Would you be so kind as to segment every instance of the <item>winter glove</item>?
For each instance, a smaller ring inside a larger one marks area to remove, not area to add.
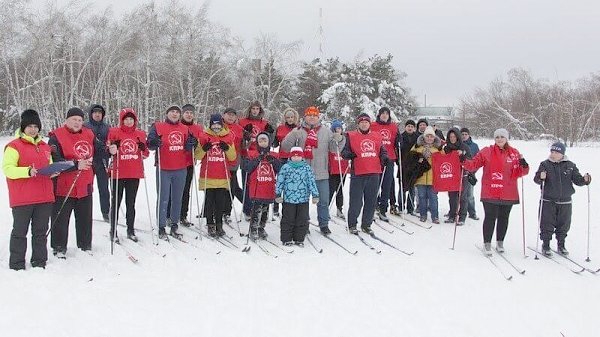
[[[339,133],[334,133],[333,136],[334,141],[336,141],[338,143],[342,141],[343,137],[343,135]]]
[[[265,156],[265,158],[268,162],[272,164],[275,158],[271,155],[267,153]]]
[[[275,202],[279,203],[283,203],[283,198],[284,197],[278,196],[275,198]]]
[[[206,142],[206,143],[202,145],[202,149],[204,152],[208,152],[211,148],[212,147],[212,143],[210,142]]]
[[[251,124],[247,124],[244,128],[245,131],[249,133],[252,133],[253,131],[253,125]]]
[[[319,198],[317,197],[313,197],[312,199],[312,203],[315,204],[317,204],[319,202]]]
[[[588,186],[591,182],[591,175],[588,173],[586,173],[583,178],[584,178],[584,180],[587,184]]]
[[[541,171],[540,174],[540,180],[545,180],[547,175],[546,172],[547,171]]]
[[[146,151],[147,147],[145,143],[140,141],[139,140],[137,144],[139,151],[143,152]]]
[[[464,163],[466,159],[466,156],[463,154],[459,156],[459,159],[460,163]]]
[[[519,161],[520,166],[524,168],[528,168],[529,166],[525,159],[524,158],[520,158]]]
[[[230,146],[225,142],[224,141],[220,141],[219,143],[219,147],[225,152],[229,150]]]
[[[148,141],[148,146],[155,148],[157,148],[161,147],[162,143],[161,137],[159,136],[153,139]]]
[[[387,157],[383,157],[381,160],[381,162],[384,167],[386,167],[390,162],[389,158],[386,156]]]
[[[347,159],[351,160],[357,157],[355,153],[351,152],[348,156],[348,157]]]
[[[264,129],[264,131],[270,134],[274,133],[275,130],[273,128],[269,123],[267,123]]]
[[[198,144],[198,140],[193,136],[192,135],[188,135],[185,146],[185,149],[189,151],[193,150]]]
[[[114,140],[111,145],[115,145],[118,147],[116,148],[120,147],[120,145],[121,141],[119,140]]]
[[[478,181],[476,177],[473,173],[469,173],[467,176],[467,181],[473,186],[475,186],[477,182]]]

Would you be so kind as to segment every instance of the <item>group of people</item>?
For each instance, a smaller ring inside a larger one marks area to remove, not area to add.
[[[510,145],[508,132],[504,129],[494,131],[495,143],[480,150],[472,140],[468,128],[451,128],[445,135],[425,120],[406,120],[403,130],[393,121],[390,109],[384,107],[379,110],[374,121],[366,112],[356,116],[356,130],[346,132],[343,122],[334,120],[329,127],[324,125],[318,107],[307,107],[301,120],[296,110],[289,108],[283,111],[281,125],[270,125],[260,102],[252,102],[242,117],[232,108],[210,115],[207,125],[198,124],[195,108],[192,104],[168,107],[164,120],[152,124],[148,133],[139,128],[137,114],[131,107],[119,111],[119,125],[111,128],[104,121],[106,110],[100,105],[92,105],[85,125],[83,111],[75,107],[68,110],[64,125],[50,132],[47,144],[40,133],[42,127],[38,112],[25,109],[14,139],[5,148],[3,162],[13,216],[9,267],[16,270],[25,269],[26,237],[30,224],[32,233],[32,267],[45,267],[47,259],[47,235],[51,232],[51,247],[58,258],[66,258],[69,220],[74,211],[78,248],[87,251],[92,249],[92,200],[94,175],[98,186],[101,212],[105,221],[110,222],[109,239],[118,243],[117,226],[121,201],[124,196],[127,239],[138,241],[135,231],[135,203],[140,181],[145,176],[143,160],[155,151],[158,238],[168,240],[169,235],[180,239],[179,225],[188,227],[192,225],[188,218],[192,182],[205,194],[199,216],[206,220],[208,236],[217,237],[225,235],[224,224],[231,221],[234,198],[242,202],[244,215],[249,224],[249,235],[254,241],[265,237],[270,205],[273,204],[273,215],[280,218],[282,244],[303,246],[308,229],[310,201],[317,206],[317,226],[323,235],[329,235],[330,202],[335,196],[336,216],[346,220],[349,232],[357,235],[360,213],[360,229],[369,234],[376,214],[383,221],[389,221],[388,213],[418,215],[420,221],[426,221],[429,213],[433,223],[439,223],[437,191],[433,188],[432,155],[437,152],[451,153],[456,150],[461,162],[461,189],[457,192],[449,192],[449,211],[445,222],[463,225],[467,216],[478,221],[473,195],[474,173],[483,167],[481,200],[484,208],[483,239],[486,254],[491,254],[491,240],[495,228],[498,252],[502,252],[511,207],[519,202],[517,179],[529,173],[529,165],[518,151]],[[590,174],[581,175],[574,164],[566,159],[564,143],[552,145],[550,158],[540,165],[534,181],[542,185],[541,237],[545,254],[550,254],[549,242],[555,233],[560,253],[567,254],[565,239],[570,225],[572,184],[583,185],[591,183]],[[350,175],[348,211],[345,216],[343,191],[347,174]],[[199,160],[201,166],[198,175],[194,167]]]

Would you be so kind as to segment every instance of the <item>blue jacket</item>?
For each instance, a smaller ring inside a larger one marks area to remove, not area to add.
[[[107,150],[107,146],[106,146],[109,130],[109,125],[104,122],[105,110],[101,105],[96,104],[92,105],[89,111],[89,121],[84,124],[84,126],[92,130],[95,136],[94,143],[94,152],[93,163],[96,165],[102,165],[106,168],[110,156]],[[97,108],[100,108],[102,111],[102,120],[98,122],[92,119],[92,111]]]
[[[473,157],[479,152],[479,148],[477,144],[474,142],[473,141],[471,137],[468,137],[470,138],[466,141],[463,141],[463,143],[467,145],[469,147],[470,151],[470,156]]]
[[[298,204],[308,202],[311,195],[317,199],[319,196],[312,168],[303,160],[299,164],[289,161],[281,167],[277,177],[276,190],[276,196],[283,196],[284,201],[285,203]]]

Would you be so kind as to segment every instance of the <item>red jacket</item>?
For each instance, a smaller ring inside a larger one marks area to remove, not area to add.
[[[176,170],[185,169],[188,165],[188,157],[191,158],[192,154],[184,149],[188,136],[188,127],[182,123],[172,124],[165,122],[158,122],[154,124],[157,134],[162,140],[162,145],[159,149],[160,161],[160,169],[173,171]]]
[[[223,130],[220,135],[216,135],[212,130],[208,129],[202,133],[198,139],[198,147],[200,148],[209,141],[212,145],[210,149],[201,158],[200,179],[215,180],[225,180],[229,179],[229,169],[226,170],[226,154],[219,146],[220,140],[231,146],[233,143],[234,137],[225,129],[221,129]]]
[[[256,150],[256,137],[259,133],[263,131],[268,123],[268,121],[264,119],[253,119],[245,118],[239,121],[239,125],[244,129],[249,123],[253,126],[250,143],[248,150]],[[241,154],[246,155],[246,152]]]
[[[349,166],[349,160],[345,159],[342,158],[342,156],[335,152],[329,152],[329,173],[333,175],[335,175],[346,174]]]
[[[276,173],[274,167],[266,159],[259,162],[258,166],[252,171],[250,173],[248,177],[249,181],[249,197],[253,200],[262,200],[271,201],[275,199]],[[248,159],[254,159],[259,157],[258,151],[248,151]],[[278,159],[278,153],[270,151],[270,155]]]
[[[398,145],[396,143],[398,135],[398,128],[395,123],[384,124],[380,124],[377,122],[372,122],[370,129],[375,132],[379,132],[382,138],[382,143],[386,150],[389,159],[395,161],[397,158],[396,149]]]
[[[117,177],[120,179],[139,179],[144,178],[144,173],[143,160],[149,156],[149,150],[140,151],[138,147],[139,142],[146,144],[146,134],[143,130],[136,129],[138,121],[137,116],[133,110],[127,110],[123,109],[120,113],[120,122],[119,127],[114,127],[110,129],[108,136],[108,141],[109,145],[119,141],[118,155],[118,159],[113,156],[112,166],[108,173],[114,178]],[[124,116],[128,113],[134,114],[134,124],[131,128],[123,125]]]
[[[282,144],[281,143],[286,136],[296,127],[295,125],[291,125],[291,126],[285,123],[281,124],[276,130],[276,134],[275,136],[278,144]],[[280,146],[279,153],[280,158],[289,158],[289,153],[281,150]]]
[[[81,160],[93,158],[94,152],[94,134],[89,128],[83,128],[80,132],[74,133],[65,126],[50,131],[50,138],[55,137],[62,151],[62,157],[66,160]],[[63,197],[67,196],[75,178],[79,173],[79,176],[73,188],[69,197],[78,199],[86,197],[93,193],[93,181],[94,173],[91,168],[87,170],[81,170],[80,173],[76,170],[61,173],[57,178],[56,185],[55,195]]]
[[[7,182],[9,195],[9,204],[11,208],[19,206],[44,203],[55,202],[52,180],[47,176],[38,175],[34,177],[17,179],[11,179],[7,178]],[[19,153],[17,167],[34,167],[39,170],[49,165],[51,157],[51,147],[41,140],[37,145],[28,141],[23,138],[18,138],[5,145],[14,149]]]
[[[382,145],[382,139],[380,133],[371,130],[366,135],[358,131],[352,131],[348,133],[349,145],[352,152],[356,154],[356,158],[352,159],[352,163],[354,172],[354,175],[381,174],[382,170],[380,158],[380,153]]]
[[[242,144],[243,136],[243,128],[237,123],[229,124],[225,123],[225,126],[229,129],[229,133],[233,138],[233,142],[235,146],[236,152],[236,159],[232,161],[228,161],[228,165],[231,172],[232,171],[237,170],[241,159]]]
[[[519,204],[518,183],[518,178],[528,174],[530,167],[523,167],[519,164],[520,154],[516,149],[511,147],[507,144],[504,149],[500,149],[496,144],[484,148],[472,159],[464,162],[463,167],[469,171],[474,172],[483,166],[483,171],[481,193],[481,201],[492,202],[502,202],[510,204]]]

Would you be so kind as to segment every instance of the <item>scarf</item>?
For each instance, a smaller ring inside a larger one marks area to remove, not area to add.
[[[304,152],[306,160],[307,159],[313,159],[313,155],[312,150],[314,148],[318,148],[318,138],[317,133],[319,129],[319,127],[314,127],[316,128],[308,129],[304,128],[307,132],[307,137],[305,143]]]
[[[296,169],[301,167],[305,165],[305,164],[304,160],[303,160],[296,162],[290,160],[287,162],[291,167]]]

